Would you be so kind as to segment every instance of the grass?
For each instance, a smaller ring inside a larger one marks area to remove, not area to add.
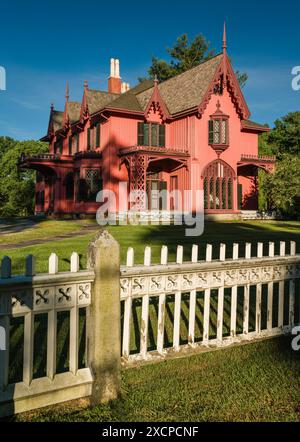
[[[300,354],[292,351],[289,338],[280,338],[271,340],[175,360],[170,360],[160,364],[125,370],[122,376],[122,398],[107,405],[91,408],[78,404],[71,403],[17,416],[12,420],[23,421],[86,421],[91,422],[168,421],[172,422],[181,421],[191,422],[212,421],[300,421],[300,381],[299,372]]]
[[[23,242],[41,240],[47,240],[50,238],[54,238],[60,235],[64,235],[79,232],[86,225],[89,220],[77,220],[75,221],[71,220],[65,221],[47,220],[39,221],[34,225],[21,231],[15,233],[1,234],[0,239],[0,244],[17,244]]]
[[[264,222],[255,221],[251,222],[228,222],[206,223],[203,236],[197,237],[186,237],[184,227],[178,226],[125,226],[107,227],[111,234],[119,241],[121,248],[121,262],[125,263],[127,247],[135,247],[135,263],[142,263],[145,245],[151,245],[153,262],[159,262],[161,246],[165,244],[169,247],[169,261],[175,261],[176,248],[179,244],[184,246],[184,259],[190,260],[192,244],[200,244],[199,258],[203,259],[205,255],[205,245],[209,243],[214,245],[214,258],[218,258],[218,247],[221,242],[227,244],[227,256],[230,257],[232,252],[232,243],[237,242],[241,243],[240,256],[244,256],[244,246],[246,241],[255,244],[259,241],[264,242],[265,248],[264,253],[267,253],[268,241],[276,241],[276,253],[279,253],[279,241],[296,241],[299,251],[300,241],[300,222]],[[51,221],[44,221],[45,237],[48,229],[53,235],[53,241],[48,243],[29,246],[20,248],[0,249],[0,259],[6,255],[11,256],[13,272],[19,274],[24,272],[24,258],[29,254],[35,255],[37,260],[37,272],[47,272],[47,259],[52,252],[56,252],[60,259],[60,271],[69,270],[70,256],[73,251],[79,252],[81,268],[85,268],[87,248],[88,244],[96,233],[91,233],[81,236],[76,236],[55,242],[54,228]],[[20,238],[30,234],[32,239],[36,238],[35,234],[40,232],[30,228],[30,232],[26,231],[21,234]],[[58,225],[59,234],[63,233],[62,226]],[[62,225],[68,226],[68,222],[61,220]],[[70,221],[70,228],[74,228],[74,222]],[[6,234],[0,237],[4,242]]]

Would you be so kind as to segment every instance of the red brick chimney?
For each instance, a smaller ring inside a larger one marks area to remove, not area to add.
[[[113,57],[110,61],[110,76],[108,82],[108,91],[111,93],[121,94],[121,87],[122,89],[121,83],[122,85],[120,74],[120,63],[118,59],[113,59]]]

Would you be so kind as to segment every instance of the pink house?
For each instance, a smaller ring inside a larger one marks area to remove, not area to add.
[[[222,53],[179,75],[159,84],[157,80],[148,80],[131,89],[127,83],[121,83],[119,60],[112,59],[107,91],[91,90],[85,81],[82,103],[69,101],[68,85],[64,111],[56,111],[52,105],[47,135],[42,140],[49,142],[49,154],[21,158],[21,167],[37,170],[36,197],[36,212],[55,216],[95,214],[99,206],[95,197],[101,189],[114,190],[118,205],[122,198],[119,193],[119,182],[127,182],[127,190],[144,190],[149,196],[148,206],[142,197],[139,205],[145,210],[174,210],[174,199],[159,198],[157,191],[163,189],[171,191],[204,189],[205,214],[228,216],[238,216],[242,210],[256,210],[258,202],[258,168],[273,172],[275,157],[258,157],[258,136],[269,129],[249,120],[250,112],[227,54],[225,28]]]

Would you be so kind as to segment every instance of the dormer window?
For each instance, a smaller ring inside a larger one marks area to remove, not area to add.
[[[209,145],[220,154],[222,152],[229,146],[229,127],[228,129],[229,116],[224,114],[220,109],[220,104],[218,100],[217,107],[217,111],[210,117],[209,124]]]
[[[154,123],[146,123],[138,122],[138,146],[142,146],[165,147],[165,125]]]

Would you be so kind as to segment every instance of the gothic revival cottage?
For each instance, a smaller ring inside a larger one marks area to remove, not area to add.
[[[127,182],[127,191],[136,189],[146,191],[150,197],[147,206],[142,197],[139,202],[142,210],[174,210],[174,199],[159,198],[157,190],[164,189],[171,191],[203,189],[205,210],[207,214],[227,216],[237,215],[243,210],[256,210],[258,201],[258,168],[269,172],[273,170],[275,159],[271,157],[258,157],[258,136],[269,129],[249,120],[250,112],[227,54],[226,41],[226,31],[224,28],[223,51],[219,55],[185,72],[159,84],[156,80],[145,81],[130,90],[128,83],[122,83],[119,70],[119,61],[112,59],[107,91],[91,90],[85,81],[82,103],[69,101],[68,86],[64,112],[51,109],[48,133],[42,140],[49,142],[49,154],[21,158],[21,167],[37,170],[36,199],[36,213],[44,213],[56,216],[95,214],[99,205],[96,201],[96,196],[100,189],[107,189],[115,192],[117,204],[121,203],[122,197],[119,192],[119,182]]]

